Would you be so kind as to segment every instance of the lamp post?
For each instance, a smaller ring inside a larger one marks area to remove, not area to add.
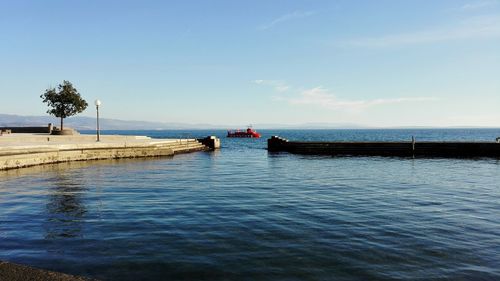
[[[100,139],[100,134],[99,117],[99,106],[101,105],[101,101],[98,99],[96,99],[94,103],[96,107],[97,115],[97,125],[96,130],[97,140],[99,143]]]

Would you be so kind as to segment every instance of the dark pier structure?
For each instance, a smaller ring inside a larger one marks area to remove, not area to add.
[[[273,152],[286,152],[300,154],[333,155],[358,156],[384,156],[407,157],[443,157],[458,158],[487,157],[500,158],[500,146],[499,139],[495,142],[416,142],[413,137],[411,141],[405,142],[308,142],[290,141],[276,136],[268,139],[268,151]]]

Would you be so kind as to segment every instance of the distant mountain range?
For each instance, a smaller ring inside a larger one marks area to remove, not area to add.
[[[209,128],[213,128],[213,126],[206,124],[165,123],[163,122],[135,121],[129,121],[113,119],[100,118],[100,127],[104,130],[134,130],[179,129]],[[49,122],[58,127],[61,119],[50,116],[24,116],[5,114],[0,114],[0,127],[29,126],[47,126]],[[96,119],[92,117],[84,117],[77,116],[64,119],[64,126],[70,127],[79,130],[92,130],[96,128]]]
[[[113,119],[100,118],[100,127],[104,130],[166,130],[170,129],[175,130],[216,129],[241,129],[245,128],[245,124],[239,126],[229,125],[217,125],[205,123],[196,124],[171,122],[134,121]],[[366,126],[352,123],[319,123],[287,124],[257,123],[252,125],[256,130],[263,129],[380,129],[384,127]],[[55,126],[59,127],[59,119],[51,116],[23,116],[7,114],[0,114],[0,127],[31,126],[46,126],[49,122]],[[94,130],[96,127],[96,119],[92,117],[83,117],[78,116],[74,117],[66,118],[64,122],[65,126],[80,130]],[[414,129],[437,128],[445,128],[443,127],[417,126],[400,126],[396,127],[385,127],[391,129]],[[470,126],[455,126],[446,128],[490,128],[492,127]]]
[[[235,128],[235,126],[225,125],[201,124],[196,124],[168,122],[135,121],[101,118],[100,127],[104,130],[151,130],[174,129],[226,129]],[[59,126],[59,119],[51,116],[23,116],[7,114],[0,114],[0,127],[31,126],[47,126],[48,123],[52,123],[55,126]],[[349,129],[367,128],[369,127],[352,124],[313,123],[306,123],[297,125],[271,124],[254,124],[253,127],[257,129],[344,129],[351,128]],[[96,119],[92,117],[84,117],[77,116],[64,119],[64,125],[79,130],[92,130],[96,128]],[[244,128],[244,125],[239,127]]]

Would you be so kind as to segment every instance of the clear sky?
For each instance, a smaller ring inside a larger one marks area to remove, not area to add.
[[[102,100],[101,117],[132,120],[240,125],[260,123],[294,124],[311,122],[350,123],[373,126],[500,126],[500,0],[373,1],[331,0],[193,1],[160,1],[46,0],[42,1],[0,0],[0,113],[24,115],[45,115],[46,107],[38,96],[48,87],[69,79],[91,104],[96,97]],[[90,106],[82,115],[94,117],[95,109]]]

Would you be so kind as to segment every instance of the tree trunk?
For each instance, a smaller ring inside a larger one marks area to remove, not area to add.
[[[60,129],[62,132],[63,128],[63,119],[61,116],[61,127]]]

